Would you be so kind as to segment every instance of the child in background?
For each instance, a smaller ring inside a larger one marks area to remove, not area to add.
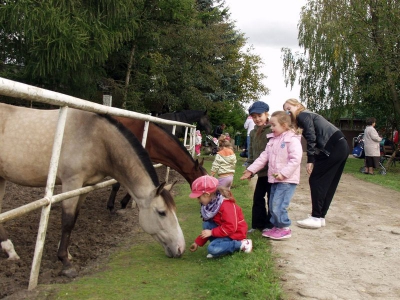
[[[232,193],[226,188],[218,186],[218,180],[212,176],[206,175],[198,178],[193,182],[191,190],[190,198],[198,198],[201,205],[201,215],[203,219],[203,229],[201,233],[195,240],[189,249],[192,253],[197,250],[199,246],[204,246],[210,239],[207,258],[211,258],[220,256],[238,251],[242,251],[249,254],[252,250],[252,241],[246,238],[247,227],[242,210],[236,203]]]
[[[221,135],[221,136],[218,142],[219,144],[218,151],[212,164],[211,171],[211,176],[215,176],[217,173],[218,177],[219,185],[226,187],[229,189],[231,188],[233,181],[233,177],[235,172],[236,160],[237,162],[236,156],[229,141],[225,139],[225,135]]]
[[[200,130],[196,130],[195,143],[195,152],[197,156],[200,156],[200,153],[202,141],[202,136]]]
[[[290,115],[283,111],[277,111],[272,114],[270,121],[272,133],[268,135],[270,139],[265,150],[260,155],[247,169],[241,179],[247,179],[260,170],[269,162],[268,171],[268,179],[271,184],[270,205],[269,209],[271,213],[271,222],[274,227],[268,231],[263,231],[262,236],[277,240],[291,238],[291,230],[289,227],[291,223],[287,212],[287,208],[293,195],[300,178],[300,166],[302,155],[301,136],[296,134],[292,128]]]

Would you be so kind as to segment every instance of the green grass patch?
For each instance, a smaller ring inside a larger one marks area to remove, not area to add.
[[[375,170],[375,175],[373,176],[361,173],[360,168],[364,166],[364,160],[350,157],[347,161],[345,166],[344,173],[353,175],[355,177],[362,180],[375,183],[384,187],[389,188],[393,190],[400,191],[399,179],[400,171],[400,164],[396,162],[396,166],[391,166],[385,175],[381,175],[379,172],[379,168]],[[385,169],[387,166],[385,163],[384,165]]]
[[[103,270],[90,276],[81,277],[66,285],[53,285],[45,286],[41,299],[180,299],[283,299],[283,294],[280,286],[279,275],[274,264],[274,257],[268,240],[264,238],[257,232],[248,237],[253,240],[254,249],[252,253],[248,254],[242,252],[216,259],[206,259],[207,247],[201,247],[194,253],[190,252],[188,248],[200,232],[202,227],[198,201],[189,198],[190,188],[188,184],[181,184],[174,188],[178,193],[175,197],[177,205],[177,213],[186,241],[187,251],[181,259],[171,259],[166,257],[160,245],[145,233],[138,233],[132,236],[132,242],[140,240],[138,244],[114,254]],[[253,190],[251,189],[247,180],[239,181],[240,175],[244,170],[243,164],[245,159],[238,157],[236,174],[232,191],[238,203],[242,207],[247,221],[250,222]],[[204,164],[205,168],[209,170],[214,157],[206,157]]]

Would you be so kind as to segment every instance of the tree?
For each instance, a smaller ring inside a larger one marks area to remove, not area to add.
[[[282,49],[286,82],[292,85],[298,79],[301,89],[301,98],[306,101],[309,108],[317,110],[329,109],[332,119],[337,119],[347,110],[361,109],[367,105],[375,109],[375,115],[380,111],[384,115],[400,115],[400,104],[398,95],[399,87],[399,69],[400,3],[396,1],[383,0],[310,0],[302,10],[298,37],[300,46],[304,48],[304,54],[294,53],[289,49]]]
[[[97,83],[102,72],[101,67],[110,53],[121,46],[135,31],[135,14],[134,5],[136,1],[124,0],[104,1],[100,0],[92,1],[59,1],[55,0],[43,1],[13,1],[3,0],[0,6],[0,21],[1,27],[0,34],[1,44],[0,59],[4,64],[2,74],[11,69],[19,68],[19,72],[15,73],[15,77],[22,81],[83,97],[87,97],[96,91]]]

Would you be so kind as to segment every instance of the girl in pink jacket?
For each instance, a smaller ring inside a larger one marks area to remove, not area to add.
[[[241,179],[247,179],[251,177],[261,169],[268,163],[268,181],[272,184],[271,188],[270,201],[271,222],[274,227],[267,231],[263,231],[262,236],[277,240],[291,238],[291,231],[289,227],[291,224],[287,211],[288,206],[300,179],[300,165],[303,153],[301,143],[301,135],[296,134],[292,128],[291,123],[290,115],[283,111],[277,111],[272,114],[270,121],[272,133],[267,135],[270,139],[265,149],[260,155],[247,169],[244,173]]]

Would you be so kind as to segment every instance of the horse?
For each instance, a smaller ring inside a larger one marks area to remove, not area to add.
[[[207,109],[206,111],[198,110],[184,110],[179,112],[167,113],[156,116],[159,118],[170,120],[177,121],[190,124],[197,122],[197,127],[200,131],[204,131],[208,134],[210,134],[212,130],[212,126],[210,122],[207,113]],[[181,126],[176,127],[175,135],[178,137],[184,137],[185,129]],[[172,125],[159,124],[168,131],[172,133]]]
[[[187,181],[190,184],[199,177],[207,174],[207,172],[202,166],[197,159],[195,161],[187,150],[176,137],[161,127],[154,123],[150,122],[148,129],[148,135],[145,148],[153,162],[160,163],[172,168],[182,175]],[[142,140],[145,121],[123,117],[113,117],[119,122],[132,132],[136,136],[138,140]],[[110,211],[114,210],[115,197],[120,187],[120,182],[113,184],[111,193],[107,203],[107,207]],[[121,208],[125,209],[130,199],[129,192],[121,201]]]
[[[142,228],[161,244],[167,257],[181,257],[185,250],[185,240],[175,212],[175,203],[165,183],[159,183],[155,170],[147,153],[135,136],[112,117],[70,108],[68,110],[55,184],[61,184],[63,192],[98,183],[107,176],[111,176],[123,184],[139,207],[139,222]],[[58,115],[58,110],[40,110],[0,104],[0,204],[4,195],[5,180],[24,186],[37,187],[45,186],[47,178]],[[57,255],[63,266],[61,274],[70,277],[79,276],[68,257],[68,249],[71,233],[73,229],[82,203],[86,197],[86,194],[62,201],[62,225],[61,240]],[[2,246],[8,242],[4,240],[4,230],[0,230]]]

